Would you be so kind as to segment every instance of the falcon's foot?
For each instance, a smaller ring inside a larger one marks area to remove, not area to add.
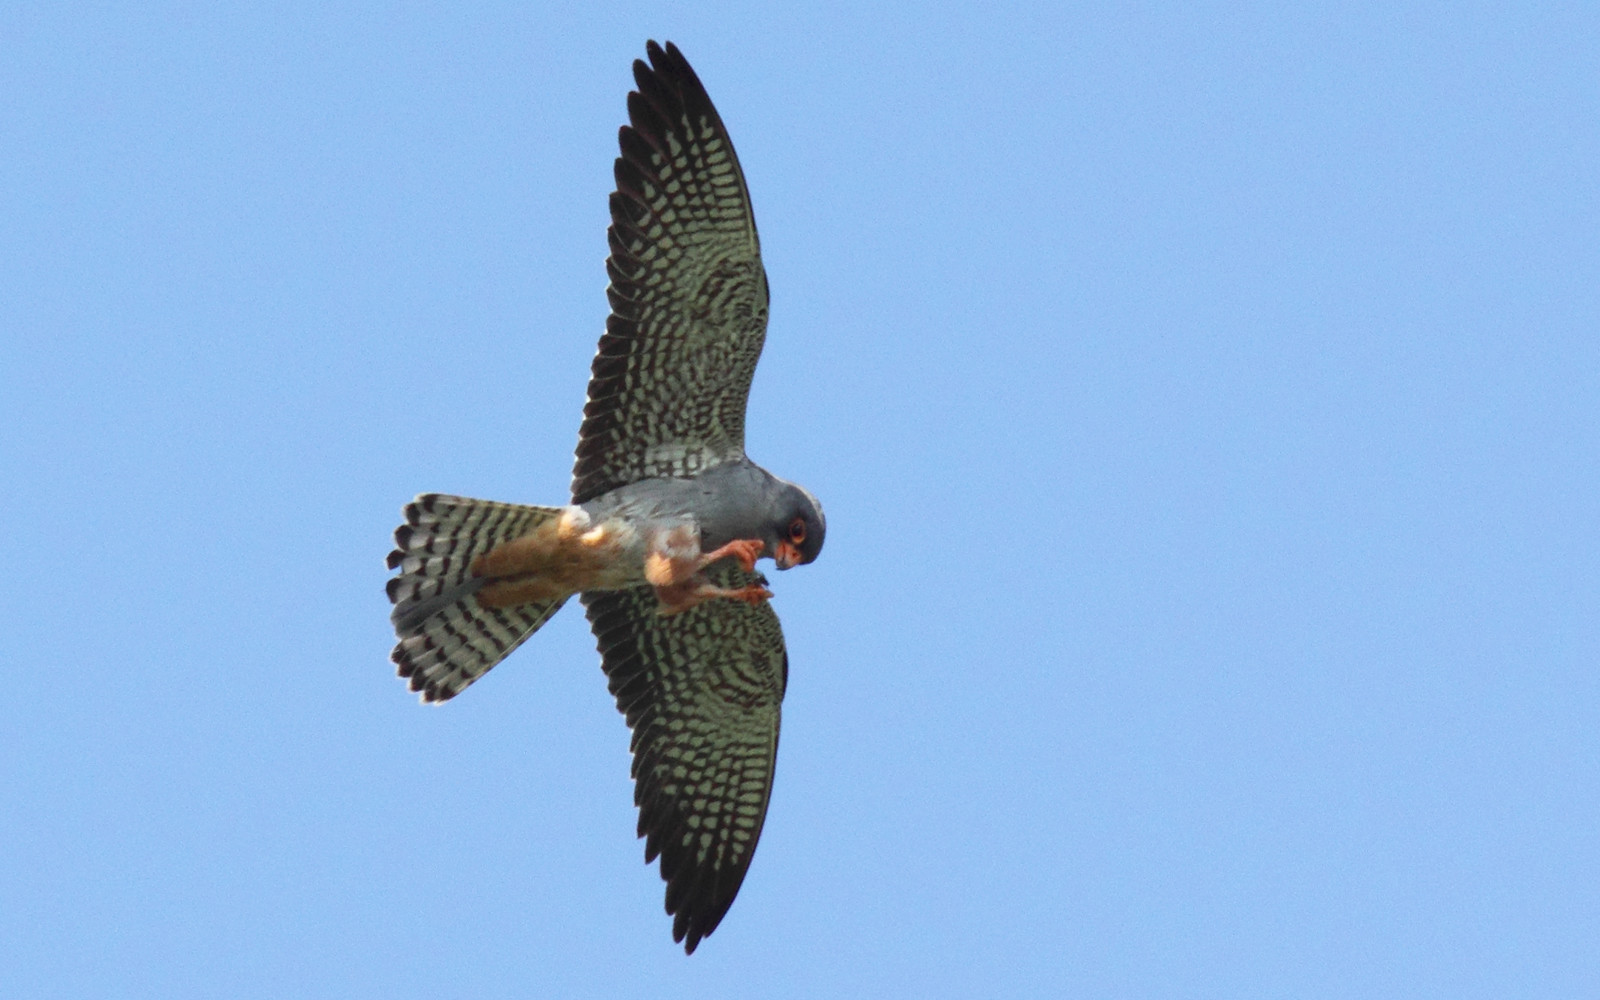
[[[645,577],[648,582],[659,588],[696,582],[701,571],[723,558],[734,558],[746,572],[754,572],[756,561],[765,549],[764,543],[755,539],[734,540],[709,553],[699,553],[697,533],[690,526],[680,526],[659,535],[645,561]]]
[[[659,601],[658,614],[664,616],[672,615],[688,610],[705,601],[718,598],[737,600],[756,606],[772,597],[772,592],[759,584],[752,584],[738,588],[722,588],[709,583],[691,580],[683,583],[654,587]]]
[[[708,600],[717,599],[739,600],[755,605],[773,596],[765,587],[753,584],[737,588],[723,588],[710,583],[702,574],[703,570],[722,559],[733,558],[746,571],[753,572],[756,560],[765,549],[764,543],[755,539],[737,539],[707,553],[699,552],[698,533],[692,526],[682,525],[663,532],[656,537],[645,561],[645,578],[654,587],[659,603],[658,613],[665,615],[680,613]]]
[[[741,539],[732,541],[709,553],[702,555],[698,561],[697,569],[703,569],[721,559],[730,557],[736,559],[745,571],[754,572],[756,561],[765,549],[765,543],[756,539]]]

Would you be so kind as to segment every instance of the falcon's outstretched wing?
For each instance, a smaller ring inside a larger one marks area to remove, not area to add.
[[[611,690],[632,731],[633,777],[647,864],[659,855],[668,913],[674,915],[673,932],[689,953],[716,928],[737,894],[753,855],[770,798],[779,731],[780,707],[786,683],[787,659],[779,621],[770,606],[715,599],[670,617],[658,614],[659,602],[650,587],[622,591],[586,593],[582,596],[602,657]],[[761,579],[728,560],[707,571],[719,586],[738,587]]]
[[[659,476],[689,477],[710,467],[744,457],[745,403],[766,333],[768,294],[754,219],[742,172],[725,128],[697,76],[676,47],[648,43],[649,64],[634,62],[637,90],[628,95],[629,125],[621,127],[611,214],[608,294],[612,310],[593,365],[574,471],[573,500],[579,504],[623,484]]]

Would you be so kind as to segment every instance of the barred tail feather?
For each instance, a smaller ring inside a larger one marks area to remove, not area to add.
[[[428,702],[446,701],[475,681],[530,636],[563,605],[565,598],[501,608],[482,607],[475,596],[484,581],[470,575],[472,560],[502,543],[526,534],[545,521],[561,516],[562,508],[517,505],[426,493],[404,507],[405,523],[395,531],[395,550],[388,555],[387,566],[401,572],[387,582],[387,593],[394,605],[391,617],[399,641],[390,656],[402,677]]]

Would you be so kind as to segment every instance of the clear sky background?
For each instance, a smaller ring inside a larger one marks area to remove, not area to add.
[[[811,4],[800,10],[690,3],[622,5],[8,5],[0,16],[0,487],[9,506],[0,749],[0,994],[22,997],[1580,997],[1600,984],[1600,13],[1590,4]],[[754,866],[728,918],[691,959],[672,943],[659,879],[635,839],[626,733],[575,607],[453,704],[423,708],[393,675],[383,561],[402,503],[425,490],[546,504],[564,500],[590,358],[604,319],[606,202],[631,66],[650,36],[680,44],[727,120],[752,188],[773,294],[770,338],[750,403],[751,456],[823,498],[831,530],[818,563],[774,578],[792,662],[775,796]]]

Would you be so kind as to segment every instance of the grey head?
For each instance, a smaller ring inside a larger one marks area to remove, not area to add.
[[[600,519],[616,515],[647,520],[693,518],[700,530],[702,549],[712,549],[737,539],[758,539],[765,543],[765,554],[774,558],[780,570],[815,561],[825,540],[826,522],[820,503],[807,489],[777,477],[746,459],[713,467],[693,478],[654,478],[622,486],[581,506],[592,516]]]
[[[784,540],[792,546],[793,558],[788,561],[779,558],[778,569],[787,569],[794,565],[808,564],[815,560],[822,550],[826,531],[826,519],[819,501],[810,491],[797,484],[781,481],[784,489],[780,491],[778,508],[781,512],[776,522],[783,525]],[[781,553],[785,550],[779,547],[772,550]]]
[[[778,570],[784,570],[814,561],[820,553],[825,539],[826,523],[820,504],[810,492],[796,484],[769,476],[771,486],[760,507],[761,519],[753,536],[766,543],[766,552],[774,557]]]
[[[710,468],[691,481],[695,487],[689,511],[700,525],[703,548],[714,548],[734,539],[753,538],[765,542],[765,553],[774,557],[780,570],[812,562],[823,548],[826,526],[820,503],[805,488],[777,477],[747,459]]]

